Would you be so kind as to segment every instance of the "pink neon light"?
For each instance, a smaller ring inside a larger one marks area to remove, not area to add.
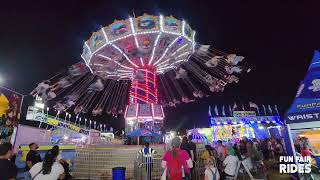
[[[149,99],[148,84],[148,80],[147,82],[148,77],[148,73],[149,72],[145,71],[145,79],[146,93],[146,99]]]
[[[160,105],[162,113],[163,116],[164,114],[164,113],[162,105]]]
[[[142,101],[146,103],[147,103],[149,102],[145,100],[138,97],[134,97],[137,99]]]
[[[139,107],[137,103],[136,105],[136,119],[138,116],[138,111]]]
[[[145,96],[144,96],[137,94],[132,94],[132,96],[131,97],[141,100],[147,103],[150,103],[155,102],[153,100],[149,99],[145,99]]]
[[[155,117],[152,119],[162,120],[165,118],[163,117]]]
[[[153,119],[153,117],[151,116],[138,116],[138,119],[145,119],[146,118]]]
[[[127,115],[128,105],[127,104],[124,116],[125,118]]]
[[[154,104],[151,104],[152,114],[153,117],[154,115]]]
[[[152,95],[155,99],[156,97],[156,92],[153,92],[149,91],[149,95]],[[146,89],[142,89],[144,88],[137,87],[137,89],[143,90],[147,90]],[[130,95],[136,94],[134,92],[130,91]]]
[[[158,99],[158,91],[156,81],[156,73],[155,75],[156,70],[155,67],[149,66],[143,66],[143,68],[139,69],[138,68],[135,70],[142,71],[146,74],[145,75],[143,81],[143,82],[136,80],[133,79],[131,85],[131,89],[129,94],[131,99],[130,102],[133,103],[138,103],[138,100],[144,99],[142,101],[146,103],[157,103]],[[142,90],[144,93],[142,94],[144,95],[138,94],[138,90]],[[154,100],[149,99],[152,97]]]

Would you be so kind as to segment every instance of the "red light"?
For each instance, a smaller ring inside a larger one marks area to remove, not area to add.
[[[135,71],[139,72],[143,72],[144,76],[143,79],[133,79],[131,85],[130,93],[130,98],[132,98],[133,99],[129,101],[132,103],[157,103],[158,101],[158,93],[156,81],[156,71],[155,67],[149,66],[144,66],[144,67],[140,69],[136,69]]]

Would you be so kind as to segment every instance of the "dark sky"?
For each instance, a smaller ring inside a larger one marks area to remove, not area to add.
[[[41,80],[49,78],[61,69],[79,61],[83,42],[90,37],[91,33],[104,25],[112,23],[114,19],[124,19],[131,15],[134,9],[136,15],[141,15],[145,12],[156,15],[160,13],[164,15],[173,15],[179,18],[187,20],[193,29],[197,31],[196,39],[201,44],[212,44],[216,48],[225,52],[239,54],[246,57],[244,64],[252,68],[252,72],[241,79],[240,83],[234,86],[228,86],[225,92],[202,100],[196,103],[184,105],[167,111],[166,124],[172,127],[179,123],[189,127],[194,125],[205,126],[208,122],[207,114],[208,104],[233,104],[234,101],[246,103],[252,101],[258,104],[278,104],[284,112],[292,101],[297,89],[300,80],[302,80],[312,56],[314,49],[320,49],[320,23],[319,2],[309,0],[296,2],[290,1],[202,1],[198,0],[186,1],[172,1],[158,0],[136,1],[132,0],[124,1],[69,0],[59,1],[19,1],[9,0],[1,2],[0,13],[0,74],[7,81],[5,85],[25,94],[29,93]]]

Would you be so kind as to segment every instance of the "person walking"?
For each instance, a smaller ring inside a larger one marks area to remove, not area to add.
[[[56,150],[52,149],[47,152],[43,161],[44,162],[39,162],[37,163],[33,166],[32,167],[29,172],[31,175],[32,180],[57,180],[57,179],[61,180],[65,178],[65,175],[63,166],[58,162],[57,161],[58,152]]]
[[[279,157],[284,155],[284,148],[280,139],[277,139],[276,142],[275,150],[274,152],[276,161],[279,161]]]
[[[225,176],[233,177],[235,176],[237,172],[236,172],[239,160],[234,151],[233,147],[230,147],[228,150],[229,155],[225,158],[223,162],[223,166],[225,167],[222,174],[222,178],[220,179],[224,179],[227,177]]]
[[[193,140],[193,136],[191,135],[189,135],[188,138],[188,145],[191,156],[192,161],[193,163],[193,167],[191,169],[191,175],[192,179],[195,179],[196,174],[195,173],[195,169],[197,157],[196,144],[191,140]]]
[[[147,173],[147,179],[150,180],[152,179],[153,160],[153,154],[154,156],[157,152],[152,148],[150,148],[150,146],[149,142],[146,142],[144,148],[139,151],[138,154],[142,154],[143,158],[142,159],[142,164],[145,164],[146,168],[145,166]]]
[[[191,152],[190,154],[189,147],[188,138],[185,136],[183,136],[182,141],[180,147],[180,149],[187,151],[190,157],[191,157]]]
[[[180,142],[181,144],[180,138],[176,137],[171,140],[171,149],[166,151],[162,159],[162,166],[165,170],[163,175],[165,179],[176,180],[191,180],[190,168],[194,167],[193,166],[193,163],[187,151],[180,149]]]
[[[217,165],[220,170],[222,166],[222,164],[223,160],[224,162],[225,156],[225,149],[223,145],[221,140],[218,140],[217,143],[217,148],[216,146],[217,154]]]
[[[3,180],[15,180],[17,175],[17,168],[14,163],[13,163],[8,159],[12,158],[13,154],[12,147],[11,143],[4,143],[0,145],[0,179]]]

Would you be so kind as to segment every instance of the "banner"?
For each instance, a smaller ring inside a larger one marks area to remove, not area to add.
[[[58,127],[61,127],[72,130],[73,131],[87,135],[89,135],[89,130],[84,129],[74,125],[64,122],[51,118],[48,118],[47,120],[47,124]]]
[[[89,135],[89,130],[82,128],[79,127],[75,125],[69,124],[71,123],[64,122],[61,120],[56,119],[52,117],[48,116],[38,109],[36,107],[30,106],[28,109],[27,113],[26,120],[37,121],[48,124],[48,125],[52,125],[52,126],[65,128],[73,131],[87,135]]]
[[[256,116],[256,112],[254,111],[234,111],[233,114],[234,117],[255,117]]]
[[[286,123],[290,124],[291,123],[298,123],[316,121],[320,121],[320,67],[319,65],[320,61],[320,52],[316,51],[313,58],[312,63],[303,81],[301,82],[296,95],[296,98],[286,114]]]
[[[270,123],[282,125],[282,123],[280,117],[281,116],[253,116],[251,117],[211,117],[211,125],[220,125],[235,124],[239,124],[243,123],[248,124],[259,123],[257,124],[263,123],[270,124]]]

